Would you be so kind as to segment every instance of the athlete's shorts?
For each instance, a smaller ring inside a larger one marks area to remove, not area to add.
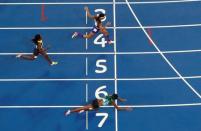
[[[33,51],[33,55],[36,56],[37,56],[41,53],[40,52],[39,50],[35,48]]]
[[[93,32],[95,34],[99,32],[100,29],[96,26],[93,26],[92,30],[90,31]]]
[[[34,58],[38,58],[37,57],[39,54],[44,55],[45,53],[45,51],[40,51],[39,49],[35,48],[33,52]]]

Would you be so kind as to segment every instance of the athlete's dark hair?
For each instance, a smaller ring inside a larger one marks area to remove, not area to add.
[[[101,23],[101,18],[106,16],[104,15],[106,14],[100,13],[102,14],[98,14],[97,18],[96,16],[96,21],[99,23]]]
[[[118,94],[114,94],[110,97],[114,100],[118,99]]]
[[[105,17],[105,14],[102,13],[98,15],[99,19],[102,17]]]
[[[32,42],[36,43],[37,41],[42,39],[41,35],[40,34],[36,34],[32,40]]]
[[[98,99],[96,99],[92,101],[92,105],[94,109],[98,109],[99,107]]]

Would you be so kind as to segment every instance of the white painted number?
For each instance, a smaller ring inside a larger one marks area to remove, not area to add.
[[[105,73],[107,70],[107,66],[102,63],[104,63],[108,62],[104,59],[99,59],[101,60],[97,60],[96,63],[96,67],[100,69],[96,69],[95,72],[99,74],[101,73]]]
[[[94,40],[94,44],[97,45],[101,45],[102,49],[103,48],[105,47],[107,42],[103,36],[103,34],[99,34]]]
[[[108,62],[104,59],[100,59],[102,60],[97,60],[96,65],[97,68],[100,68],[95,70],[96,73],[105,73],[107,71],[107,67],[102,63],[104,63]],[[101,99],[109,94],[105,91],[103,90],[106,89],[106,85],[104,85],[100,87],[96,90],[95,95],[97,99]],[[100,46],[104,48],[106,45],[107,41],[105,41],[105,37],[104,39],[103,34],[98,35],[95,39],[94,42],[95,45],[102,45]],[[103,118],[98,125],[99,128],[101,128],[107,119],[108,117],[108,113],[96,113],[96,116],[100,117],[104,117]],[[103,9],[96,9],[95,12],[97,13],[101,12],[100,13],[106,14],[106,11]],[[106,20],[106,16],[105,18],[101,21],[105,21]]]
[[[98,125],[99,128],[101,128],[107,119],[108,117],[108,113],[96,113],[96,116],[102,116],[103,118]]]
[[[95,97],[98,99],[102,99],[106,96],[108,96],[108,93],[105,91],[103,90],[106,89],[106,85],[104,85],[100,87],[96,90],[95,95]]]

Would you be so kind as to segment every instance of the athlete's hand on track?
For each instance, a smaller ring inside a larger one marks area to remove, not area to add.
[[[130,107],[126,107],[124,108],[128,111],[132,111],[134,109]]]
[[[121,97],[121,102],[126,102],[128,100],[126,99],[122,99]]]
[[[107,22],[105,26],[107,26],[105,27],[111,26],[111,22]]]

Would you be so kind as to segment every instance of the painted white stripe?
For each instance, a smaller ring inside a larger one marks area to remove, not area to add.
[[[93,27],[0,27],[0,30],[67,30],[67,29],[71,30],[72,28],[72,30],[77,29],[90,29]]]
[[[191,84],[187,81],[186,80],[178,71],[171,63],[161,51],[149,35],[143,27],[137,16],[129,3],[128,0],[125,0],[128,6],[128,7],[133,15],[134,18],[137,22],[146,36],[152,43],[155,48],[160,54],[162,57],[172,69],[183,81],[200,99],[201,97],[201,95],[193,88]]]
[[[201,103],[191,103],[189,104],[174,104],[160,105],[134,105],[128,106],[130,105],[126,106],[127,105],[123,106],[119,106],[122,107],[126,107],[141,108],[162,108],[167,107],[165,108],[170,107],[182,107],[197,106],[201,106]]]
[[[4,82],[2,81],[6,82],[7,81],[11,82],[14,81],[12,82],[16,81],[20,82],[33,81],[105,81],[103,80],[108,81],[114,81],[114,79],[112,78],[96,79],[92,79],[88,78],[90,79],[0,79],[0,82]]]
[[[201,0],[172,0],[170,1],[146,1],[142,2],[144,1],[138,2],[130,2],[130,4],[162,4],[175,3],[180,3],[193,2],[200,2]],[[126,3],[119,2],[119,4],[124,4]]]
[[[201,24],[181,24],[177,25],[165,25],[153,26],[155,25],[151,26],[143,26],[143,28],[147,29],[151,29],[149,28],[154,29],[158,29],[162,28],[160,29],[165,28],[180,28],[195,27],[200,27],[201,25]],[[139,26],[135,26],[131,27],[133,26],[129,27],[123,26],[121,27],[117,27],[117,29],[141,29]]]
[[[93,27],[61,27],[57,26],[59,27],[0,27],[0,30],[67,30],[82,29],[90,29]],[[201,24],[199,23],[197,24],[187,24],[171,25],[165,25],[153,26],[155,25],[149,26],[143,26],[143,28],[148,29],[156,29],[171,28],[181,28],[196,27],[201,27]],[[139,26],[118,26],[120,27],[116,27],[116,29],[141,29],[141,27]],[[114,29],[114,27],[107,27],[107,29]]]
[[[85,71],[85,75],[88,76],[88,57],[86,57],[86,65],[85,69],[86,67]]]
[[[51,52],[53,53],[48,53],[48,55],[114,55],[114,52],[61,52],[55,53]],[[117,55],[149,55],[160,54],[159,52],[116,52]],[[176,51],[162,51],[163,54],[173,54],[188,53],[197,53],[201,52],[201,49],[197,50],[182,50],[178,51],[180,50]],[[31,53],[23,53],[17,52],[19,53],[0,53],[0,56],[14,55],[21,54],[33,54]]]
[[[26,3],[20,2],[14,3],[10,3],[6,2],[8,3],[0,3],[0,5],[39,5],[43,4],[48,5],[101,5],[99,4],[106,5],[110,5],[114,3],[112,2],[42,2],[38,3],[34,2],[28,3],[27,1]],[[130,4],[160,4],[175,3],[179,3],[194,2],[200,2],[201,0],[170,0],[168,1],[146,1],[142,2],[144,1],[138,2],[130,2]],[[115,3],[120,5],[122,4],[126,4],[126,2],[117,2]]]
[[[119,107],[125,107],[140,108],[160,108],[175,107],[182,107],[197,106],[201,106],[201,103],[186,103],[184,104],[169,104],[153,105],[119,105]],[[0,109],[26,109],[41,108],[73,108],[84,107],[82,106],[68,106],[64,105],[62,106],[0,106]],[[115,108],[112,106],[103,106],[100,108]]]
[[[89,120],[88,115],[88,111],[86,111],[86,130],[90,129],[89,128],[88,124],[89,126],[88,122],[88,118]]]
[[[88,84],[86,82],[86,103],[88,103]],[[86,130],[88,130],[88,111],[86,111]]]
[[[90,79],[0,79],[0,82],[25,82],[29,81],[27,82],[32,81],[113,81],[116,79],[112,78],[106,78],[92,79],[88,78]],[[115,80],[120,81],[150,81],[165,80],[181,80],[182,78],[178,77],[153,77],[151,78],[118,78]],[[183,78],[188,79],[200,79],[201,77],[201,76],[185,76],[187,77],[183,77]]]
[[[88,22],[87,11],[85,11],[85,23],[87,26]]]
[[[117,45],[116,41],[117,43],[116,36],[116,0],[113,0],[113,23],[114,27],[113,30],[114,34],[113,32],[114,37],[113,35],[114,39],[114,74],[115,84],[115,88],[114,90],[117,95],[118,93],[118,89],[117,76],[118,78],[117,73],[117,46],[115,45]],[[115,131],[116,131],[120,130],[118,128],[118,112],[116,108],[115,111]],[[118,103],[116,99],[115,103],[118,105]]]
[[[88,84],[86,82],[86,88],[85,86],[86,90],[86,103],[88,103]]]
[[[86,37],[85,42],[85,48],[87,52],[88,49],[88,39]],[[87,31],[86,34],[87,36]]]

